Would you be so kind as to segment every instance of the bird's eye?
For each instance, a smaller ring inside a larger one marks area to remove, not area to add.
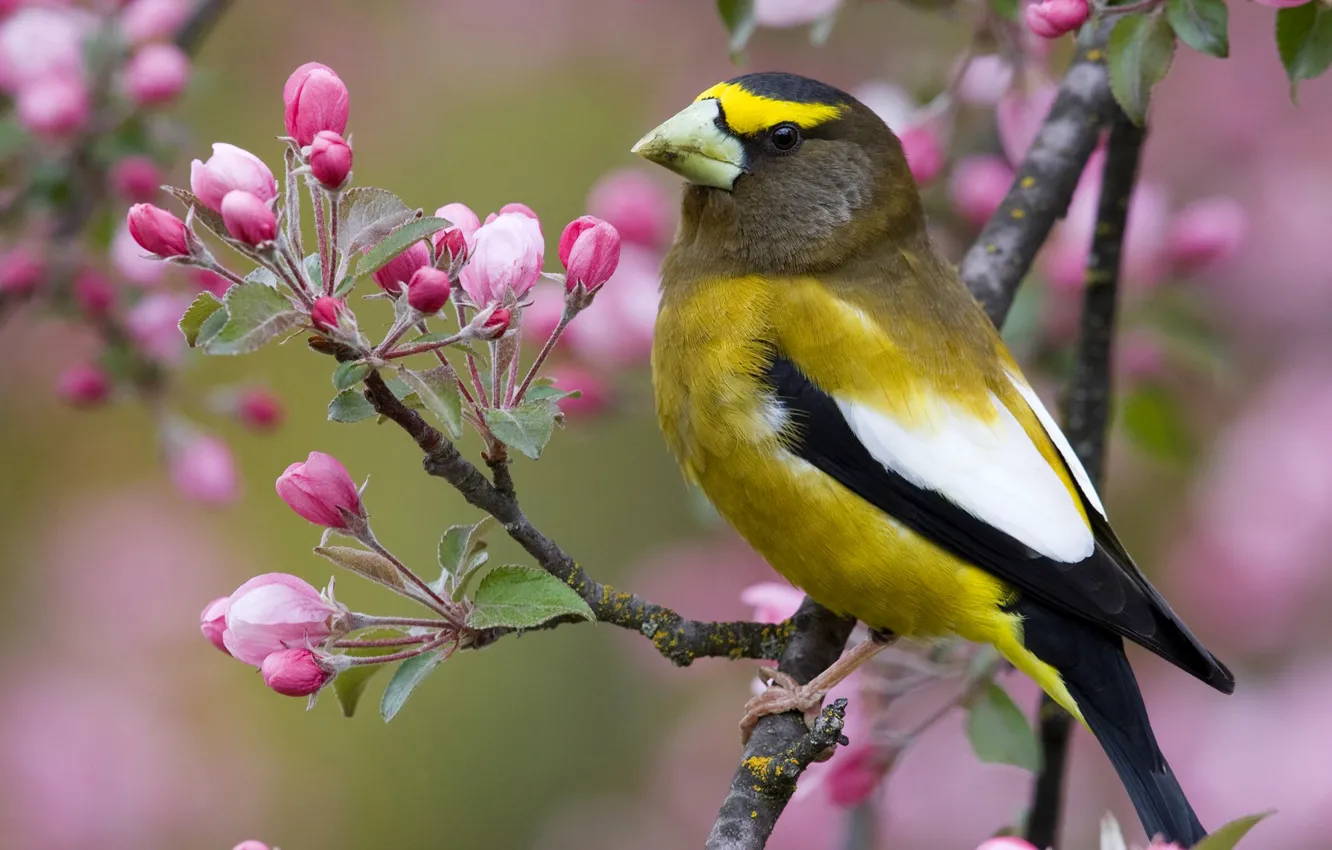
[[[770,144],[775,151],[781,153],[788,153],[795,150],[801,144],[802,138],[799,127],[789,122],[775,126],[771,131],[769,137]]]

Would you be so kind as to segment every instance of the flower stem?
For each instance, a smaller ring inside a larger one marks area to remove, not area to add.
[[[426,642],[431,639],[431,635],[418,635],[396,638],[366,639],[348,639],[335,641],[332,645],[337,648],[363,648],[401,646],[407,646]]]
[[[562,335],[572,318],[566,310],[560,321],[546,341],[516,392],[512,394],[509,402],[511,406],[520,403],[523,396],[537,375],[540,368]]]
[[[447,618],[451,625],[462,626],[459,607],[454,603],[446,600],[437,593],[422,579],[381,544],[374,536],[367,526],[361,542],[386,559],[397,569],[402,576],[415,585],[434,604],[429,605]]]
[[[322,288],[326,295],[331,295],[331,285],[327,282],[331,280],[333,259],[328,250],[328,234],[326,230],[326,221],[323,194],[313,181],[307,181],[315,217],[315,226]]]
[[[381,626],[402,626],[440,629],[450,625],[449,621],[436,619],[389,616],[381,616],[357,613],[352,616],[352,631],[365,628]]]
[[[214,272],[225,278],[235,284],[241,284],[245,282],[244,278],[235,273],[213,260],[205,264],[201,264],[201,267]]]
[[[468,352],[466,358],[470,374],[476,394],[482,406],[486,407],[490,406],[489,398],[481,381],[474,356]],[[460,332],[467,325],[465,313],[462,305],[455,305]]]
[[[410,345],[380,354],[384,360],[391,360],[441,349],[465,339],[465,335],[460,333],[439,341]],[[390,345],[407,330],[408,325],[397,331],[396,334],[392,333],[386,343]],[[381,350],[385,347],[381,344]]]
[[[503,390],[501,383],[500,345],[499,341],[490,341],[489,347],[491,362],[491,390],[496,408],[502,406]]]
[[[328,279],[325,285],[325,294],[332,296],[337,287],[337,269],[341,264],[340,252],[338,246],[338,233],[340,213],[340,191],[328,193],[329,211],[329,231],[330,229]]]
[[[351,666],[366,666],[380,664],[392,663],[412,658],[434,649],[441,645],[447,639],[443,634],[422,645],[402,652],[376,656],[351,657],[347,659]]]

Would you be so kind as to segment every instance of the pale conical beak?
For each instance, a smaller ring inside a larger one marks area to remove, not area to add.
[[[715,99],[706,99],[692,104],[647,134],[635,144],[631,151],[676,173],[693,183],[730,191],[738,178],[745,170],[745,152],[740,140],[719,127],[720,106]]]

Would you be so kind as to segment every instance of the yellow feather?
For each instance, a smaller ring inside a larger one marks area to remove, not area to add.
[[[736,134],[749,135],[763,131],[781,123],[793,123],[806,130],[840,117],[846,108],[835,104],[806,103],[780,100],[751,93],[738,83],[723,82],[711,87],[697,97],[696,101],[713,98],[721,104],[726,123]]]

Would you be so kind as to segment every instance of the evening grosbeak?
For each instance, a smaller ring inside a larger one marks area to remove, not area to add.
[[[927,236],[922,206],[899,140],[874,113],[846,93],[808,78],[759,72],[716,85],[638,142],[633,151],[687,178],[680,228],[662,267],[662,296],[651,361],[660,426],[688,479],[700,487],[723,517],[784,576],[830,610],[862,620],[873,636],[805,687],[786,680],[751,704],[747,724],[763,713],[816,708],[826,690],[881,648],[887,635],[954,635],[993,646],[1095,734],[1124,782],[1148,834],[1191,845],[1206,835],[1156,743],[1122,640],[1128,637],[1223,692],[1233,691],[1233,675],[1189,631],[1125,552],[1083,467],[982,310]]]

